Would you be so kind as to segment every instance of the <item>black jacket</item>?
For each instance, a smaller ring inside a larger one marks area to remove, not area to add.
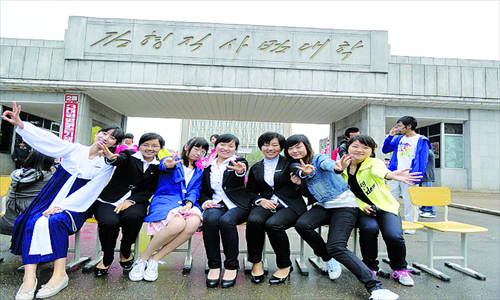
[[[136,152],[129,150],[125,150],[120,153],[116,160],[112,161],[110,164],[117,167],[116,168],[110,181],[98,197],[107,202],[113,203],[121,198],[130,190],[132,191],[131,196],[128,198],[138,203],[143,203],[148,204],[150,198],[156,190],[158,184],[159,170],[159,165],[149,165],[148,169],[143,173],[143,161],[131,156]]]
[[[248,176],[247,189],[252,200],[252,205],[257,200],[261,198],[270,199],[273,194],[274,194],[284,202],[299,216],[306,211],[306,205],[297,187],[290,179],[290,173],[296,171],[296,168],[292,169],[291,162],[281,155],[280,154],[278,163],[276,167],[274,178],[274,189],[265,182],[264,175],[264,160],[259,161],[251,168]]]
[[[236,205],[241,208],[249,210],[251,204],[251,200],[249,195],[245,187],[245,176],[240,177],[236,175],[234,170],[228,169],[224,171],[223,180],[223,189],[228,198]],[[197,202],[202,206],[204,202],[213,198],[214,191],[211,187],[210,178],[211,166],[209,166],[204,169],[202,181],[201,190],[200,196]],[[248,170],[248,162],[243,158],[239,158],[234,161],[237,162],[241,162],[245,163]],[[231,162],[229,165],[233,165]]]
[[[347,146],[348,139],[345,139],[340,142],[337,158],[338,161],[344,155],[348,155],[348,151]]]

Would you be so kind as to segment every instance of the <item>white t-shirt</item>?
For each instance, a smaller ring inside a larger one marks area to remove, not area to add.
[[[399,143],[397,147],[397,154],[398,164],[397,168],[398,170],[410,168],[413,158],[414,159],[416,151],[418,140],[420,139],[421,135],[418,134],[412,137],[403,136]]]

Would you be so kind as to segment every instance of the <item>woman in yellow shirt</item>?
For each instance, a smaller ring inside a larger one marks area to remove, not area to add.
[[[337,163],[343,171],[342,175],[351,188],[357,199],[360,209],[364,212],[359,215],[357,223],[360,234],[360,244],[363,261],[375,274],[378,269],[378,235],[379,229],[386,244],[391,267],[394,271],[391,276],[398,279],[401,284],[413,287],[414,283],[407,269],[405,240],[404,240],[400,217],[398,215],[399,203],[395,200],[384,180],[396,180],[412,185],[412,181],[418,180],[423,176],[417,176],[421,173],[407,173],[411,169],[400,170],[392,172],[388,170],[383,161],[374,158],[374,151],[377,145],[371,137],[364,135],[352,137],[347,143],[348,155],[343,156]]]

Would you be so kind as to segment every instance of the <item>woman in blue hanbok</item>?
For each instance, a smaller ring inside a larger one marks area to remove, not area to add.
[[[13,231],[11,248],[14,254],[22,255],[24,270],[23,282],[16,295],[16,299],[33,299],[37,285],[36,271],[38,263],[54,261],[54,270],[51,278],[37,293],[36,298],[45,298],[53,296],[66,287],[68,283],[68,277],[66,273],[66,260],[68,245],[68,236],[78,231],[84,223],[88,216],[87,211],[105,186],[112,174],[112,166],[106,164],[101,155],[103,151],[120,143],[123,137],[123,132],[121,128],[114,126],[103,128],[95,135],[94,142],[91,146],[87,146],[62,140],[53,134],[37,127],[20,119],[21,106],[17,106],[14,101],[12,111],[6,110],[2,115],[2,119],[10,123],[16,127],[16,132],[33,148],[46,155],[53,157],[60,157],[62,161],[52,178],[34,199],[30,205],[16,220]]]

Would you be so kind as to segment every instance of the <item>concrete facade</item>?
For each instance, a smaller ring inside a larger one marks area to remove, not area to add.
[[[356,126],[374,138],[381,148],[385,136],[398,118],[404,115],[413,115],[419,122],[419,127],[448,123],[463,125],[463,168],[438,168],[439,184],[455,188],[482,190],[499,190],[499,140],[497,132],[499,127],[500,93],[500,62],[460,59],[390,56],[387,31],[357,31],[280,27],[71,17],[64,41],[0,39],[0,102],[8,107],[14,99],[21,101],[26,110],[52,120],[60,120],[64,93],[81,94],[82,108],[79,112],[78,139],[87,140],[86,133],[91,123],[126,125],[126,116],[289,123],[314,123],[331,124],[331,148],[348,126]],[[445,152],[444,134],[440,146]]]

